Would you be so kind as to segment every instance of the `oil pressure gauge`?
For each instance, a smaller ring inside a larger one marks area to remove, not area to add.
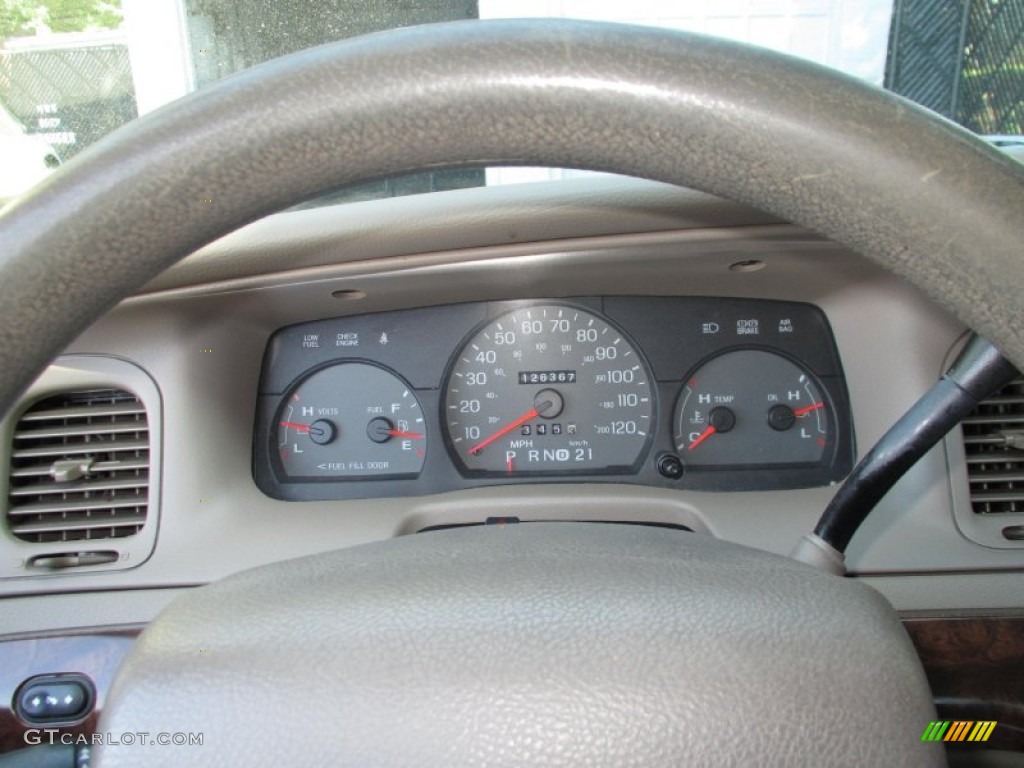
[[[356,478],[411,477],[420,474],[426,455],[426,431],[420,404],[410,388],[393,372],[369,363],[346,362],[318,370],[303,380],[286,397],[279,410],[273,433],[280,468],[286,477],[352,479]]]
[[[707,361],[690,374],[676,404],[673,426],[673,442],[683,463],[692,467],[816,464],[833,444],[836,421],[828,400],[812,375],[787,358],[764,350],[744,349],[724,353]]]

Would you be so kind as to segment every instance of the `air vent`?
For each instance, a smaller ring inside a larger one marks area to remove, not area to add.
[[[963,421],[962,426],[972,509],[976,514],[987,515],[1024,512],[1024,378],[1016,380],[982,403]]]
[[[147,520],[150,446],[146,409],[136,396],[121,390],[102,389],[62,394],[37,401],[17,422],[12,449],[7,517],[8,530],[18,539],[37,543],[128,538],[140,532]]]

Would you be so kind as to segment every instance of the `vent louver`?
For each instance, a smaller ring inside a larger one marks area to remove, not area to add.
[[[981,515],[1024,512],[1024,378],[1020,378],[1005,387],[992,397],[984,401],[962,422],[972,510]]]
[[[6,520],[9,531],[19,539],[37,543],[124,538],[138,533],[146,522],[148,507],[149,465],[149,432],[145,407],[136,396],[125,391],[108,389],[59,394],[40,400],[22,415],[16,426],[13,440]]]

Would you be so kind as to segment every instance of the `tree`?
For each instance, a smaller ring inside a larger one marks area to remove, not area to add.
[[[0,0],[0,38],[36,35],[37,25],[43,25],[54,32],[77,32],[92,29],[115,29],[120,26],[123,17],[120,0]]]
[[[18,36],[33,34],[31,24],[35,19],[39,11],[39,3],[35,0],[0,0],[0,40],[7,37]]]
[[[73,32],[99,28],[115,29],[120,26],[122,19],[121,4],[120,0],[42,0],[41,4],[47,8],[47,24],[53,32]]]

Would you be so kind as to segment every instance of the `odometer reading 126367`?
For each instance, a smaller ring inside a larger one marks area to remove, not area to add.
[[[457,354],[448,375],[443,415],[449,446],[466,472],[509,475],[540,473],[631,471],[641,462],[652,429],[654,406],[650,376],[643,360],[621,331],[597,315],[572,305],[546,304],[521,308],[496,318],[477,330]]]

